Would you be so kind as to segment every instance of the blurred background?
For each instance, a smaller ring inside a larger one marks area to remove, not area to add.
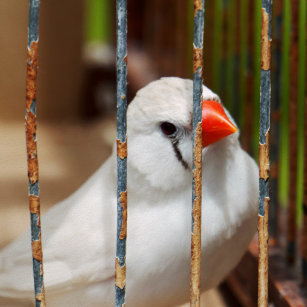
[[[38,115],[38,153],[39,157],[42,212],[46,211],[51,205],[68,196],[82,184],[110,153],[115,137],[116,88],[115,49],[115,1],[107,0],[41,1],[37,111]],[[288,207],[293,206],[296,213],[291,226],[300,231],[303,227],[304,167],[304,105],[306,98],[306,0],[275,0],[273,4],[272,35],[272,69],[271,170],[271,241],[286,247],[287,229],[284,222]],[[260,45],[261,1],[226,0],[206,1],[204,51],[204,83],[219,94],[223,102],[233,115],[240,127],[242,146],[258,160],[260,64]],[[0,44],[1,48],[0,67],[0,145],[0,246],[6,245],[28,226],[26,159],[24,131],[26,58],[28,11],[28,1],[2,0],[0,4]],[[192,77],[193,0],[154,0],[150,1],[132,0],[128,2],[128,101],[132,99],[136,91],[151,81],[162,76]],[[242,284],[247,282],[240,274],[232,277],[231,292],[235,293],[243,306],[254,306],[239,290],[235,291],[235,278],[240,279]],[[211,298],[216,300],[210,306],[227,304],[216,291]],[[249,289],[253,296],[256,290],[255,282]],[[258,278],[254,273],[250,278]]]

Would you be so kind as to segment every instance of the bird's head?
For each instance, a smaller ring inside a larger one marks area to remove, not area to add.
[[[190,80],[172,77],[168,77],[155,81],[138,91],[128,108],[127,118],[128,136],[128,157],[129,177],[136,176],[146,181],[142,184],[165,190],[180,188],[191,183],[192,153],[192,126],[193,82]],[[238,130],[230,116],[226,114],[218,96],[209,89],[203,85],[202,101],[203,131],[203,159],[205,156],[207,149],[228,136],[237,140],[238,133],[233,134]]]

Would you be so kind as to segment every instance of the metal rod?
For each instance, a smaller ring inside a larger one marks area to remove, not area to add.
[[[37,154],[36,125],[36,105],[37,83],[37,73],[38,63],[37,58],[39,35],[38,36],[39,7],[40,3],[39,0],[30,0],[29,7],[28,39],[27,58],[27,72],[26,95],[26,113],[25,117],[26,139],[28,170],[29,189],[28,193],[29,197],[29,204],[31,223],[31,237],[32,251],[33,271],[34,281],[35,303],[36,307],[42,307],[46,306],[45,301],[45,297],[43,275],[43,260],[41,239],[40,208],[39,185],[38,159]]]
[[[120,307],[125,306],[126,269],[126,247],[127,225],[127,141],[126,130],[127,100],[127,0],[116,0],[117,22],[117,239],[116,248],[115,271],[115,306]]]
[[[287,259],[289,263],[294,263],[296,246],[296,221],[297,179],[297,156],[298,152],[297,143],[297,135],[298,131],[297,124],[298,116],[297,118],[298,102],[298,0],[292,1],[291,2],[291,31],[290,44],[291,48],[290,57],[290,94],[289,117],[289,167],[289,181],[290,183],[288,207],[287,248]]]
[[[202,193],[202,110],[201,106],[202,102],[202,92],[203,54],[203,45],[204,23],[204,13],[205,5],[204,0],[194,0],[194,29],[193,52],[193,164],[192,168],[193,172],[192,187],[192,212],[191,245],[191,257],[190,306],[196,307],[200,305],[200,275],[201,253],[201,215]]]
[[[260,130],[259,153],[259,213],[258,217],[259,245],[258,283],[258,306],[264,307],[268,305],[268,230],[269,191],[269,141],[270,119],[271,82],[270,70],[271,60],[271,19],[272,15],[271,0],[262,0],[261,19],[261,75],[260,98]]]

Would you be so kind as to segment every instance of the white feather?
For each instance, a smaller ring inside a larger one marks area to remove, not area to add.
[[[160,122],[167,121],[185,127],[188,132],[182,136],[178,146],[184,160],[191,166],[192,160],[191,120],[192,112],[192,81],[175,78],[163,78],[150,84],[138,92],[128,109],[128,227],[127,250],[127,306],[175,306],[189,300],[190,239],[191,219],[191,171],[184,168],[175,155],[169,139],[160,132]],[[116,158],[114,153],[83,186],[68,198],[51,209],[42,217],[42,234],[47,307],[73,306],[77,307],[114,306],[114,282],[116,222]],[[256,230],[258,189],[258,170],[256,164],[241,148],[238,141],[238,132],[203,149],[202,283],[202,289],[206,290],[217,285],[240,260]],[[32,306],[33,294],[32,262],[30,246],[29,230],[0,253],[0,306]],[[219,100],[218,96],[203,86],[203,98]]]

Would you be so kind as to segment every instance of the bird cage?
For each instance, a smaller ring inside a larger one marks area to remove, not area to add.
[[[114,256],[115,277],[114,284],[116,295],[113,303],[117,306],[124,305],[129,282],[126,278],[126,244],[130,243],[127,231],[127,217],[129,213],[127,182],[127,147],[130,143],[126,136],[126,116],[128,102],[139,88],[151,81],[165,75],[174,75],[193,78],[193,165],[191,217],[191,273],[190,306],[201,306],[200,279],[201,247],[201,214],[206,216],[206,210],[201,208],[201,183],[202,173],[207,171],[201,167],[201,95],[203,82],[219,94],[241,129],[241,144],[259,163],[259,197],[258,236],[251,242],[248,250],[239,264],[219,287],[219,291],[227,298],[230,294],[236,305],[247,306],[269,306],[304,306],[307,302],[305,290],[307,277],[306,213],[307,199],[306,125],[304,121],[307,97],[306,74],[306,0],[248,1],[167,1],[157,0],[148,2],[117,0],[115,5],[110,1],[93,1],[87,1],[88,29],[95,29],[103,17],[108,20],[108,43],[111,55],[108,67],[103,63],[86,58],[84,71],[87,79],[82,88],[80,80],[74,82],[76,91],[82,99],[79,105],[83,117],[97,116],[100,111],[101,97],[95,92],[101,83],[94,87],[91,81],[99,79],[115,81],[115,66],[117,85],[116,97],[117,105],[117,225],[116,252]],[[59,20],[58,28],[53,32],[45,25],[52,20],[53,4],[42,3],[38,0],[29,0],[26,100],[26,115],[25,119],[30,213],[31,218],[33,274],[36,306],[46,306],[44,290],[43,257],[43,247],[41,243],[41,229],[36,120],[41,115],[36,110],[41,102],[37,93],[38,49],[42,51],[42,59],[48,52],[48,33],[50,33],[49,44],[57,41],[57,31],[66,25],[71,19]],[[78,1],[72,14],[79,22],[84,8]],[[76,56],[81,57],[81,42],[73,44]],[[66,68],[55,65],[56,61],[52,59],[50,68],[59,71]],[[49,105],[43,112],[44,117],[53,116]],[[69,114],[70,106],[63,103],[63,113]],[[103,5],[107,13],[95,9],[96,4]],[[48,93],[42,82],[42,95]],[[96,25],[91,18],[95,15],[99,21]],[[44,34],[39,36],[39,23]],[[72,69],[68,75],[77,75]],[[118,56],[115,65],[114,53]],[[77,114],[76,107],[71,113]],[[44,41],[41,49],[40,40]],[[63,56],[70,57],[62,51]]]

